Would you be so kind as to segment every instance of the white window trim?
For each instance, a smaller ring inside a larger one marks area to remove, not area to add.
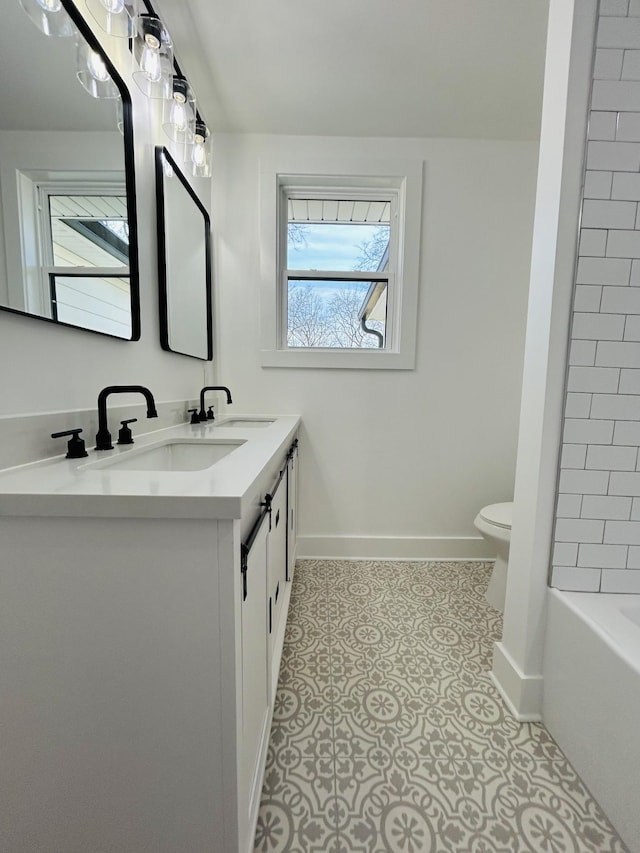
[[[260,266],[261,288],[261,358],[263,367],[386,369],[414,369],[415,363],[422,197],[423,160],[392,159],[323,161],[306,157],[275,157],[264,158],[261,164],[261,195],[260,204],[261,226]],[[279,252],[285,251],[278,243],[278,216],[282,186],[312,187],[317,194],[319,186],[343,189],[372,188],[397,192],[398,238],[397,276],[394,280],[388,331],[388,348],[341,349],[286,348],[283,332],[284,315],[283,302],[284,289],[279,266]]]
[[[100,273],[101,269],[93,267],[56,267],[53,263],[48,197],[52,195],[63,195],[94,194],[121,196],[126,191],[122,179],[114,179],[111,173],[91,172],[79,172],[72,180],[65,171],[58,176],[55,171],[43,172],[17,171],[17,196],[21,259],[21,275],[15,279],[22,281],[22,287],[20,309],[51,318],[51,305],[49,281],[49,273],[53,272],[59,275],[89,273],[93,275]],[[101,271],[110,277],[127,278],[130,273],[129,267],[113,267]]]

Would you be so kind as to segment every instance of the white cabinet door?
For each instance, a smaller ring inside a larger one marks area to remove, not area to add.
[[[287,567],[286,549],[287,537],[287,485],[286,476],[283,476],[272,496],[271,507],[271,529],[269,533],[267,550],[268,558],[268,589],[270,605],[269,644],[271,657],[270,664],[271,698],[275,697],[284,626],[283,621],[286,617],[283,605],[285,594]]]
[[[242,603],[242,674],[243,696],[242,719],[242,786],[248,815],[254,814],[255,798],[259,797],[262,778],[263,757],[267,746],[270,702],[268,624],[267,567],[267,540],[269,533],[269,514],[265,514],[246,557],[246,596]]]
[[[287,581],[292,582],[295,566],[298,519],[297,494],[298,468],[298,443],[296,439],[293,445],[291,451],[288,464],[287,479],[288,494],[287,499],[287,524],[288,528],[287,537]]]

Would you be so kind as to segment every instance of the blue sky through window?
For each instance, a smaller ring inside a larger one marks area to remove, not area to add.
[[[333,223],[312,224],[307,222],[296,225],[303,238],[294,242],[288,239],[287,264],[288,269],[315,270],[353,271],[362,257],[362,244],[372,240],[381,226],[369,224]],[[376,265],[369,268],[375,269]]]

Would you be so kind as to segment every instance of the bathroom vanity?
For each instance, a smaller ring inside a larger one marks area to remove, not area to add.
[[[58,457],[0,472],[0,659],[1,697],[0,849],[8,851],[63,851],[67,853],[248,853],[252,848],[295,559],[297,516],[297,416],[227,420],[175,427],[136,438],[135,445],[73,461]]]

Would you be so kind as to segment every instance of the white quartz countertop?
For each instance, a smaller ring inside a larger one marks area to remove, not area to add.
[[[87,440],[88,458],[69,460],[62,455],[0,471],[0,516],[69,516],[167,518],[240,518],[257,481],[267,470],[283,461],[300,423],[298,416],[252,415],[233,415],[219,420],[193,425],[185,424],[136,436],[134,445],[121,446],[115,445],[111,451],[94,451]],[[212,440],[242,443],[220,461],[202,470],[171,471],[165,470],[119,470],[109,467],[108,460],[139,452],[146,448],[167,442],[198,441],[205,443]],[[245,418],[254,421],[244,425],[225,426],[225,423]],[[254,422],[273,421],[263,426]]]

